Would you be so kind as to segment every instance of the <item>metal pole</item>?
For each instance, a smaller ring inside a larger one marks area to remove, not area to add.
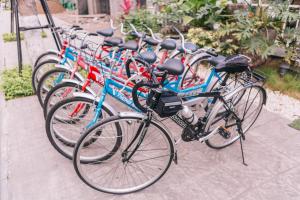
[[[10,26],[11,33],[14,33],[14,0],[10,0],[11,14],[11,28]]]
[[[15,18],[16,22],[15,25],[16,23],[16,35],[17,45],[18,57],[19,71],[19,75],[22,76],[22,54],[20,33],[19,21],[18,10],[18,0],[15,0],[14,9]]]
[[[60,38],[57,32],[55,32],[53,28],[55,27],[55,24],[50,12],[50,10],[46,1],[47,0],[40,0],[42,7],[46,16],[47,21],[51,28],[50,28],[54,39],[58,50],[60,50],[62,45],[61,42]]]

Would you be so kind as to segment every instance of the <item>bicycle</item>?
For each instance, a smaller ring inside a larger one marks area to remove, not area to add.
[[[263,106],[266,102],[266,93],[264,89],[249,79],[239,86],[233,89],[226,88],[226,82],[229,78],[229,74],[233,74],[248,70],[249,64],[239,56],[235,56],[228,59],[223,63],[215,67],[218,71],[227,73],[219,91],[206,92],[197,94],[198,97],[209,97],[213,98],[211,105],[202,117],[198,117],[187,107],[182,105],[181,99],[176,93],[168,91],[162,89],[161,85],[155,83],[151,88],[151,93],[147,101],[148,108],[146,114],[128,112],[119,114],[98,122],[93,126],[85,131],[80,138],[75,148],[73,158],[73,164],[76,172],[80,179],[89,186],[99,191],[115,194],[125,194],[135,192],[147,188],[159,180],[166,172],[169,168],[172,161],[176,162],[178,158],[174,143],[166,127],[160,122],[158,117],[169,117],[183,129],[181,140],[186,142],[195,141],[205,142],[209,141],[210,145],[220,148],[224,148],[238,140],[240,141],[243,162],[245,165],[242,142],[245,138],[245,134],[257,119]],[[161,68],[163,79],[166,79],[168,74],[175,73],[171,66],[166,66]],[[210,143],[214,137],[219,137],[226,141],[225,143],[216,144]],[[82,145],[91,138],[96,139],[95,143],[88,146],[88,148]],[[117,137],[120,142],[114,150],[104,148],[116,143]],[[246,119],[248,121],[247,125],[243,126]],[[107,155],[107,159],[103,159],[103,155]],[[98,130],[102,134],[96,134]],[[98,157],[100,151],[102,157]]]

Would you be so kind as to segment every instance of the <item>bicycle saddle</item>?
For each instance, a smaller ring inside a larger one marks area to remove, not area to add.
[[[184,71],[184,66],[182,62],[180,60],[176,59],[170,59],[168,60],[163,64],[157,66],[157,69],[161,71],[167,71],[168,74],[173,75],[181,75]]]
[[[115,37],[111,37],[109,38],[105,38],[104,41],[104,45],[111,46],[117,46],[121,44],[122,42],[123,44],[123,40],[121,38]]]
[[[156,61],[157,57],[155,53],[151,51],[145,51],[147,52],[140,53],[139,56],[140,57],[147,62],[147,63],[152,64]]]
[[[188,43],[184,43],[184,47],[192,52],[192,53],[196,52],[199,48],[198,46],[190,42],[186,42]],[[181,45],[178,47],[178,50],[182,53],[184,53],[184,50]]]
[[[163,41],[160,45],[162,49],[171,50],[177,49],[176,48],[176,41],[172,39],[167,39]]]
[[[226,57],[222,56],[223,55],[219,55],[217,56],[210,56],[208,60],[208,62],[214,66],[216,66],[221,63],[225,61]]]
[[[95,31],[98,32],[96,33],[105,37],[111,37],[113,35],[114,31],[112,28],[108,28],[106,29]]]
[[[247,70],[249,66],[249,60],[245,57],[239,54],[237,55],[235,55],[227,57],[225,60],[217,64],[215,68],[216,70],[216,72],[222,72],[233,73],[237,73],[242,72]]]
[[[119,45],[120,48],[131,50],[136,51],[138,50],[138,45],[136,41],[131,40],[127,42]]]
[[[143,41],[149,45],[154,46],[158,45],[160,43],[156,40],[155,40],[151,37],[146,37],[148,38],[144,38]]]

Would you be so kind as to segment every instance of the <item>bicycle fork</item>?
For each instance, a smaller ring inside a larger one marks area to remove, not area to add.
[[[148,129],[150,125],[151,119],[152,121],[153,113],[150,111],[148,111],[147,116],[148,117],[144,120],[143,120],[138,129],[136,134],[130,143],[125,149],[122,153],[122,162],[129,162],[129,161],[136,151],[137,151],[144,139]],[[136,146],[135,146],[130,154],[127,153],[129,153],[128,149],[129,150],[136,141],[138,141],[137,142]]]

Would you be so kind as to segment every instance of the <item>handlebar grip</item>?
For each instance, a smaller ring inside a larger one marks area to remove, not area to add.
[[[74,29],[75,31],[82,30],[84,29],[80,27],[75,27]]]
[[[88,36],[98,36],[98,34],[96,33],[88,33]]]
[[[77,28],[81,27],[77,25],[73,25],[72,24],[71,29],[73,28]]]

